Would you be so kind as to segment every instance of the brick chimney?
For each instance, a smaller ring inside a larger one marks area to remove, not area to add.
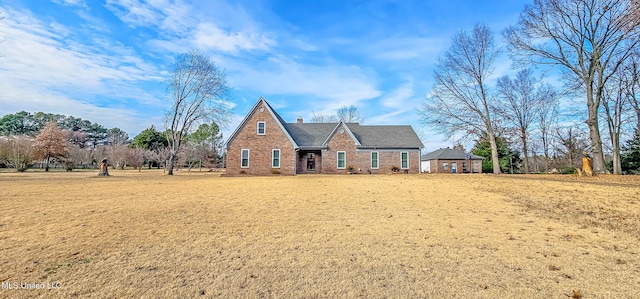
[[[302,122],[303,124],[303,118],[300,116],[298,116],[297,121],[297,123],[301,124]]]

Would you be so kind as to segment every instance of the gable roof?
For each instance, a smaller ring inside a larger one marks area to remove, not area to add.
[[[436,160],[444,160],[442,159],[451,160],[467,160],[467,153],[462,150],[456,149],[444,148],[439,149],[424,155],[421,157],[421,161]],[[480,160],[484,159],[484,157],[476,155],[471,154],[470,157],[471,160]]]
[[[299,147],[287,129],[285,125],[286,124],[282,117],[275,111],[263,97],[260,97],[244,118],[242,122],[238,126],[235,131],[231,134],[225,146],[229,144],[230,142],[246,124],[249,118],[258,108],[262,103],[266,108],[266,109],[276,121],[284,133],[292,143],[295,149],[298,149]]]
[[[361,146],[361,144],[359,140],[354,134],[350,128],[341,120],[335,127],[327,137],[325,141],[323,142],[323,146],[327,145],[329,141],[329,140],[338,129],[344,127],[351,138],[355,141],[356,145],[357,146]]]
[[[236,136],[241,128],[245,126],[248,119],[260,105],[262,103],[278,123],[292,143],[295,149],[322,149],[327,147],[326,143],[335,131],[343,124],[356,143],[357,148],[368,149],[419,149],[424,147],[418,136],[410,125],[383,125],[379,126],[371,125],[361,125],[357,123],[345,123],[341,121],[337,123],[286,123],[283,119],[268,103],[264,98],[260,97],[257,102],[229,138],[227,144]]]

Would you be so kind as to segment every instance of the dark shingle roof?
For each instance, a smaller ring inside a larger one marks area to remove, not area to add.
[[[467,159],[467,153],[458,149],[442,148],[421,156],[421,161],[434,160],[438,159],[439,160],[445,159],[450,160],[463,160]],[[471,159],[473,160],[484,159],[484,157],[471,154]]]
[[[423,145],[412,127],[408,125],[388,126],[366,126],[355,123],[348,123],[347,126],[358,140],[361,144],[360,148],[422,148]],[[287,123],[286,127],[292,137],[299,146],[304,147],[322,147],[324,143],[331,133],[339,123]]]
[[[336,127],[337,123],[286,123],[286,127],[290,134],[297,144],[301,146],[314,147],[318,147],[322,146],[324,142],[335,127]]]
[[[407,125],[391,125],[369,126],[354,124],[346,124],[360,142],[362,147],[368,148],[372,147],[379,148],[421,148],[424,146],[411,126]]]

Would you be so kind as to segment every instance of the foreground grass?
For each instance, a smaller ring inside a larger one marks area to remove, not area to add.
[[[305,297],[385,297],[564,298],[578,290],[582,298],[640,298],[640,177],[613,177],[581,178],[566,176],[421,175],[254,177],[224,178],[212,173],[182,172],[172,177],[162,175],[162,171],[111,171],[113,177],[103,178],[87,173],[0,173],[0,283],[49,283],[50,289],[0,289],[2,298],[39,297],[115,297]]]

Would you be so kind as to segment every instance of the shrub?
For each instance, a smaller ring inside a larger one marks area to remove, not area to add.
[[[347,166],[347,172],[350,173],[355,173],[355,167],[353,166]]]
[[[240,172],[238,173],[242,174],[246,174],[246,171],[244,170],[240,170]]]
[[[391,171],[395,173],[399,172],[400,170],[400,168],[396,166],[392,166],[394,167],[391,167]]]
[[[280,173],[279,169],[271,169],[271,174],[277,175],[275,174],[280,174]]]
[[[560,174],[576,174],[577,172],[575,167],[566,167],[568,168],[564,168],[559,171]]]

